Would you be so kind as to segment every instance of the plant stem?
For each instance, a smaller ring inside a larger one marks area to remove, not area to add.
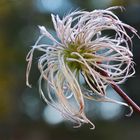
[[[140,107],[129,97],[128,96],[119,86],[115,84],[111,84],[112,88],[126,101],[128,105],[130,105],[133,109],[134,111],[140,113]]]
[[[134,111],[140,113],[140,107],[127,95],[119,86],[114,83],[115,84],[112,83],[111,85],[114,90],[123,98],[126,103],[132,107]],[[100,73],[104,76],[110,77],[109,76],[106,72],[105,72],[100,70]]]

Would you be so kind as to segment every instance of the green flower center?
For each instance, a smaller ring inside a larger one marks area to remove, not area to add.
[[[78,44],[74,44],[72,43],[67,46],[69,47],[64,50],[64,54],[65,62],[71,70],[76,70],[74,69],[79,70],[81,70],[84,66],[84,65],[76,61],[68,61],[67,58],[71,58],[73,59],[80,60],[81,62],[81,58],[77,55],[72,53],[74,52],[78,53],[80,55],[85,59],[93,59],[94,55],[93,57],[93,54],[96,52],[92,50],[94,49],[89,49],[84,45]],[[88,55],[89,54],[90,54],[92,55]]]

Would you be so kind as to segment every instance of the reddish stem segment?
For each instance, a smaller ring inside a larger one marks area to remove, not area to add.
[[[133,109],[134,111],[140,113],[140,108],[130,97],[129,98],[127,94],[126,96],[126,94],[119,86],[115,84],[111,84],[112,88],[126,101],[128,105],[130,105]]]
[[[114,90],[124,99],[126,103],[132,107],[134,111],[140,113],[140,107],[127,95],[119,86],[114,83],[115,84],[112,83],[111,85]],[[109,76],[109,75],[105,72],[100,70],[100,73],[104,76],[110,77]]]

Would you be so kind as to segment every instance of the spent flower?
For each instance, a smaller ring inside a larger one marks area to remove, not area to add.
[[[41,95],[47,104],[51,105],[61,112],[64,117],[69,120],[75,123],[79,126],[84,123],[90,123],[94,129],[94,124],[86,117],[85,110],[85,99],[108,102],[112,102],[124,105],[129,106],[128,104],[111,99],[106,96],[106,89],[109,85],[113,84],[114,85],[123,83],[126,79],[134,75],[135,71],[134,66],[132,50],[132,36],[128,35],[127,30],[138,36],[136,30],[132,27],[124,23],[111,11],[118,8],[122,9],[122,7],[111,7],[105,10],[81,11],[75,11],[70,13],[61,19],[57,14],[56,16],[52,14],[52,20],[57,37],[57,39],[52,35],[48,32],[44,26],[39,26],[41,34],[35,44],[30,51],[27,56],[28,66],[27,64],[26,81],[28,86],[32,86],[29,83],[29,77],[30,71],[32,64],[34,51],[37,50],[44,53],[38,58],[38,68],[40,72],[39,85],[39,91]],[[51,40],[51,44],[44,43],[40,43],[42,38],[47,38]],[[105,33],[108,30],[112,32],[112,37]],[[84,79],[85,84],[81,83],[80,76]],[[47,90],[46,95],[43,87],[43,82]],[[73,98],[74,104],[70,102],[70,98]]]

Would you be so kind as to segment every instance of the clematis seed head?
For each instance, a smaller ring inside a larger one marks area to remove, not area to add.
[[[42,97],[47,104],[52,106],[61,112],[64,118],[73,122],[79,126],[84,123],[88,123],[92,125],[92,129],[96,126],[88,119],[85,113],[85,99],[107,102],[111,102],[129,106],[125,103],[121,102],[111,99],[106,96],[106,88],[111,84],[120,84],[124,82],[128,78],[134,75],[135,71],[134,66],[132,50],[132,38],[127,32],[128,28],[131,32],[131,33],[137,35],[137,31],[129,25],[122,22],[112,11],[119,8],[122,9],[121,7],[111,7],[104,10],[82,11],[75,11],[70,13],[61,19],[58,15],[52,15],[52,20],[56,34],[58,39],[49,33],[44,26],[38,26],[41,34],[36,42],[28,54],[26,59],[28,62],[26,74],[26,82],[28,86],[31,86],[29,82],[29,76],[32,63],[34,57],[33,56],[35,50],[39,51],[44,53],[38,58],[38,68],[40,72],[39,85],[39,91]],[[41,43],[42,38],[46,38],[51,40],[52,44]],[[85,85],[80,80],[80,75],[84,79]],[[110,35],[106,31],[110,31],[114,33]],[[43,85],[45,85],[46,89],[44,91]],[[70,98],[72,98],[74,103],[71,102]]]

